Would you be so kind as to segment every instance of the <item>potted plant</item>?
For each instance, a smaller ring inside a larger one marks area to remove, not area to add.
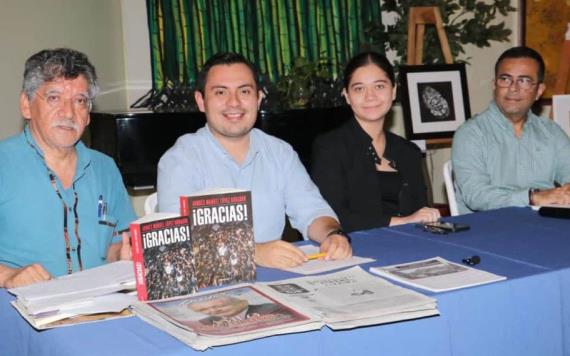
[[[286,106],[291,109],[297,109],[306,108],[309,104],[314,92],[317,82],[332,81],[332,77],[328,70],[328,64],[323,61],[312,62],[305,58],[301,57],[297,57],[294,61],[293,65],[288,73],[280,78],[277,83],[277,89],[286,102]]]

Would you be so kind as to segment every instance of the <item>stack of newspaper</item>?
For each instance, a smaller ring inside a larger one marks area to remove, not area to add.
[[[18,297],[12,304],[29,323],[36,329],[44,329],[73,324],[126,316],[130,315],[128,308],[136,299],[134,273],[132,261],[120,261],[84,271],[27,286],[7,290]]]
[[[413,291],[394,285],[387,281],[369,274],[358,267],[325,275],[303,277],[266,283],[244,284],[218,290],[165,300],[148,302],[138,302],[134,306],[135,313],[145,321],[171,334],[183,342],[198,350],[203,350],[213,346],[229,344],[273,335],[319,329],[325,325],[335,330],[420,318],[439,314],[436,307],[436,300]]]

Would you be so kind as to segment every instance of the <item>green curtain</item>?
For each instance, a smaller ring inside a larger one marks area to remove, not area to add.
[[[153,88],[160,90],[169,82],[181,85],[194,84],[195,76],[202,64],[213,54],[224,51],[234,51],[242,54],[250,60],[272,81],[287,73],[296,57],[302,57],[315,62],[327,62],[331,76],[335,77],[342,65],[366,43],[363,29],[372,21],[378,22],[381,16],[379,0],[147,0],[147,8],[150,38],[153,76]]]

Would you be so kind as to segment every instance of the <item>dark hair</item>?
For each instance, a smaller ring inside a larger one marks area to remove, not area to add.
[[[196,81],[196,90],[200,91],[204,96],[204,92],[207,76],[209,71],[213,66],[220,65],[224,65],[237,64],[241,63],[246,65],[251,71],[253,75],[255,82],[256,87],[259,87],[257,70],[252,63],[248,61],[245,57],[240,54],[232,52],[222,52],[214,55],[207,60],[198,74]]]
[[[99,91],[99,87],[97,83],[97,78],[94,66],[90,63],[86,55],[78,51],[67,48],[59,48],[55,49],[45,49],[33,55],[26,60],[23,78],[23,85],[22,89],[26,94],[29,99],[33,98],[36,90],[46,82],[49,82],[59,78],[70,79],[74,79],[81,75],[87,80],[88,84],[89,97],[93,100]]]
[[[499,75],[498,74],[499,66],[502,61],[506,59],[523,58],[529,58],[534,60],[538,65],[538,82],[543,84],[545,76],[545,66],[544,61],[542,57],[538,52],[531,48],[522,46],[511,48],[502,53],[498,59],[495,65],[495,76]]]
[[[361,67],[365,66],[369,64],[374,64],[384,71],[390,80],[392,85],[395,85],[395,76],[393,67],[385,56],[376,52],[368,51],[370,52],[364,52],[357,55],[350,59],[350,60],[345,67],[344,72],[344,88],[348,89],[352,76],[357,69]]]

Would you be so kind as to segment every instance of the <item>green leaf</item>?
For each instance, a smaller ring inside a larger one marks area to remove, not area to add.
[[[497,0],[493,1],[483,0],[383,0],[380,11],[387,12],[396,12],[400,17],[391,25],[383,25],[380,21],[367,24],[364,31],[369,43],[374,46],[396,51],[397,55],[404,61],[407,54],[407,18],[410,7],[415,6],[438,6],[441,10],[445,29],[452,55],[457,62],[459,56],[465,54],[464,45],[471,44],[481,48],[490,46],[492,41],[504,42],[508,40],[513,31],[505,28],[504,22],[496,24],[496,14],[500,13],[503,17],[516,9],[510,5],[511,0]],[[424,63],[434,63],[443,62],[440,44],[434,26],[426,26],[424,42]]]

